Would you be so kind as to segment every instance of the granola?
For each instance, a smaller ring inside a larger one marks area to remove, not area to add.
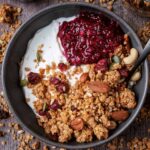
[[[22,11],[23,10],[19,7],[16,7],[9,4],[0,4],[0,24],[4,25],[3,26],[3,30],[1,30],[0,39],[0,62],[1,64],[5,55],[8,44],[13,35],[17,28],[21,25],[21,20],[20,22],[19,16],[21,15]],[[8,28],[7,26],[8,24]]]
[[[34,102],[34,106],[38,115],[38,120],[39,124],[43,127],[51,139],[56,141],[63,142],[67,142],[75,137],[77,142],[87,142],[92,141],[94,136],[95,136],[100,140],[108,138],[110,130],[117,128],[118,124],[122,122],[127,119],[130,115],[129,110],[135,108],[137,103],[136,101],[134,92],[128,88],[123,80],[128,70],[127,68],[120,73],[120,69],[124,69],[126,66],[123,62],[124,57],[119,57],[120,61],[119,65],[120,65],[119,69],[112,69],[104,72],[99,71],[95,71],[95,68],[93,64],[89,65],[89,72],[83,72],[79,65],[74,70],[80,70],[79,72],[81,75],[79,79],[74,86],[70,85],[65,73],[67,70],[59,72],[53,74],[46,78],[43,77],[38,73],[29,72],[27,78],[28,81],[26,86],[31,89],[33,93],[36,97],[36,101]],[[119,52],[119,56],[123,55],[125,49],[125,45],[122,45],[122,51]],[[56,67],[49,67],[55,72],[55,70],[59,69],[59,65]],[[114,65],[113,55],[112,53],[111,61]],[[126,52],[126,57],[130,52]],[[116,51],[114,53],[116,56]],[[76,74],[76,71],[73,73]]]

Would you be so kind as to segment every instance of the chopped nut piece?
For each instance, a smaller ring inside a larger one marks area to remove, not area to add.
[[[92,91],[96,92],[105,93],[109,92],[110,88],[108,85],[108,84],[98,81],[93,81],[89,83],[88,82],[88,86]]]
[[[33,150],[36,150],[40,148],[40,142],[38,141],[34,141],[36,142],[32,143],[32,146],[31,146]]]
[[[79,131],[83,129],[84,125],[84,123],[82,119],[83,118],[74,118],[76,119],[72,120],[70,124],[72,128]]]
[[[80,82],[84,82],[83,83],[88,79],[88,73],[83,73],[80,77]]]
[[[112,112],[111,117],[116,121],[123,121],[127,119],[129,115],[129,112],[127,111],[122,110],[118,111]]]

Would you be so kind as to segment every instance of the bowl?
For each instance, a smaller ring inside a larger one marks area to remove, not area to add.
[[[19,83],[19,65],[26,51],[27,46],[28,42],[33,36],[37,30],[49,24],[53,20],[59,17],[67,17],[72,16],[78,13],[82,10],[94,11],[103,13],[110,18],[112,18],[118,22],[125,33],[128,33],[131,40],[133,46],[141,53],[143,49],[139,40],[137,36],[134,31],[130,28],[128,24],[119,17],[113,13],[103,8],[88,4],[84,3],[64,3],[66,4],[54,5],[49,7],[41,11],[34,16],[29,19],[26,23],[21,26],[12,39],[8,47],[3,64],[2,73],[4,93],[11,109],[11,110],[23,128],[42,141],[49,145],[54,145],[57,147],[61,147],[69,149],[76,149],[94,147],[105,143],[111,140],[117,136],[125,130],[131,123],[135,118],[140,110],[144,102],[145,97],[147,92],[148,84],[148,65],[146,60],[142,67],[142,78],[134,88],[137,98],[138,103],[136,108],[131,111],[131,115],[126,121],[119,125],[117,129],[111,132],[109,138],[105,140],[96,140],[92,142],[86,143],[79,143],[72,141],[65,143],[54,142],[48,139],[43,129],[39,126],[37,122],[36,117],[30,107],[27,105],[22,88]]]

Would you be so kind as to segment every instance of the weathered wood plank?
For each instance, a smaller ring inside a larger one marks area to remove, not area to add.
[[[23,8],[23,13],[21,17],[22,22],[24,22],[29,19],[32,15],[36,13],[43,8],[58,2],[58,0],[40,0],[35,2],[29,3],[23,3],[18,0],[0,0],[0,3],[8,3],[19,6]],[[137,15],[136,14],[125,9],[122,4],[122,0],[117,0],[114,7],[114,12],[123,18],[135,31],[139,29],[139,27],[143,25],[143,23],[149,20],[150,22],[150,19],[148,18],[142,18]],[[119,137],[122,137],[127,141],[136,136],[142,137],[149,136],[147,130],[149,127],[150,129],[150,121],[148,121],[144,120],[141,124],[136,124],[135,122]],[[7,139],[7,145],[2,147],[0,145],[0,150],[16,150],[17,146],[17,143],[13,141],[11,137],[6,136],[5,139],[6,141]],[[104,146],[96,148],[98,150],[102,150],[106,149],[106,148],[105,144]],[[2,90],[2,84],[0,79],[0,90]],[[147,103],[149,103],[148,99],[147,97]],[[0,71],[1,69],[1,64],[0,66]],[[9,122],[10,120],[6,121]],[[125,147],[124,149],[126,149]]]

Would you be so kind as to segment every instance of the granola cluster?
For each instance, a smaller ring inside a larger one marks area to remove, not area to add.
[[[112,11],[115,0],[85,0],[83,1],[87,3],[98,4],[102,7],[106,8],[111,11]],[[59,0],[59,2],[67,2],[67,0]],[[77,2],[80,0],[71,0],[71,2]]]
[[[124,0],[126,1],[136,8],[138,9],[142,8],[143,9],[150,10],[150,2],[145,0]]]
[[[4,4],[0,5],[0,22],[2,23],[13,24],[17,22],[18,22],[18,18],[20,15],[21,11],[22,11],[20,7],[14,7],[8,4]]]
[[[149,150],[150,148],[150,139],[146,137],[145,138],[141,138],[135,137],[132,141],[128,142],[127,146],[128,146],[129,149],[134,150],[140,150],[138,149]]]
[[[0,24],[3,28],[0,33],[1,33],[0,36],[0,62],[1,64],[5,55],[8,44],[13,35],[17,28],[21,25],[21,20],[20,22],[19,16],[21,15],[22,9],[20,7],[16,7],[9,4],[0,4]]]
[[[142,43],[143,41],[145,45],[146,41],[147,43],[150,38],[150,22],[147,22],[139,29],[138,34],[139,36],[142,41]]]
[[[92,64],[86,65],[88,71],[84,73],[82,66],[77,66],[71,71],[66,71],[71,67],[67,64],[61,63],[57,64],[53,63],[52,66],[41,68],[38,73],[33,72],[30,68],[26,69],[27,75],[26,79],[22,80],[23,85],[32,90],[33,95],[35,95],[36,99],[34,102],[34,106],[38,115],[37,116],[39,124],[45,129],[45,131],[51,140],[62,142],[67,142],[73,138],[75,138],[77,142],[88,142],[92,141],[96,137],[100,140],[108,138],[110,130],[114,130],[120,123],[124,121],[128,118],[130,114],[128,110],[136,108],[136,103],[135,94],[132,90],[127,87],[124,80],[128,75],[129,70],[132,68],[132,64],[124,64],[124,58],[130,56],[130,45],[129,40],[127,34],[124,37],[124,44],[117,47],[115,51],[109,57],[109,62],[104,59],[100,60],[97,64]],[[70,83],[68,78],[75,75],[80,76],[74,85]],[[51,71],[51,74],[47,76],[45,75]]]

